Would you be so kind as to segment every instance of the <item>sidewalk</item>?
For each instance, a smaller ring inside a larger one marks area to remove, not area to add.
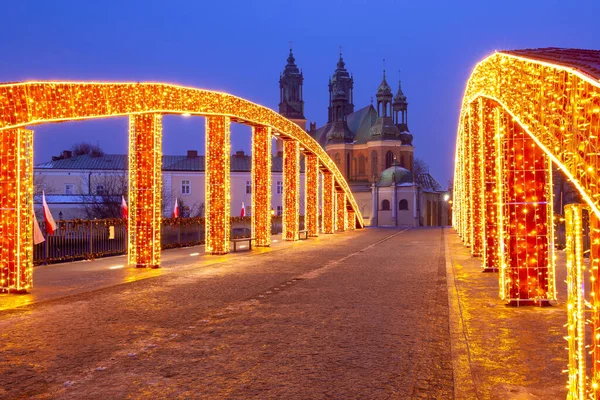
[[[507,307],[498,296],[499,286],[497,273],[481,273],[481,258],[470,257],[469,252],[452,229],[446,229],[446,262],[450,316],[450,325],[456,399],[565,399],[568,375],[562,372],[567,368],[568,357],[565,325],[567,321],[566,304],[566,268],[563,262],[557,262],[557,274],[558,300],[551,308],[527,307],[517,308]],[[559,260],[564,258],[559,252]]]
[[[259,248],[253,247],[251,252],[244,246],[238,246],[237,252],[219,256],[207,255],[204,251],[204,245],[165,250],[161,254],[161,268],[155,269],[144,269],[127,266],[127,256],[125,255],[39,266],[34,267],[33,274],[33,289],[27,294],[22,295],[10,294],[0,294],[0,311],[11,309],[35,303],[64,297],[163,275],[187,270],[193,268],[205,267],[242,257],[280,250],[292,246],[301,246],[305,241],[290,242],[282,241],[280,234],[272,236],[272,245],[268,248]],[[307,239],[311,241],[324,239],[321,237]]]

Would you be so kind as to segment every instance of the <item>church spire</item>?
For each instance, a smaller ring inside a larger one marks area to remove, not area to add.
[[[345,120],[348,115],[354,112],[353,95],[353,77],[351,76],[346,68],[342,55],[341,47],[340,45],[339,58],[333,75],[329,81],[329,85],[330,103],[328,109],[328,122],[332,122],[338,120]]]
[[[292,46],[290,41],[290,47],[286,65],[283,72],[280,76],[280,94],[279,113],[289,119],[305,120],[304,114],[303,87],[303,74],[299,69],[295,62],[295,58],[293,54]]]

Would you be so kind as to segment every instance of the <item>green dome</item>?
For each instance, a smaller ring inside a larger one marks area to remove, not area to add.
[[[383,171],[380,176],[378,181],[377,186],[382,186],[384,187],[388,186],[399,185],[408,183],[412,184],[413,180],[412,173],[408,170],[398,165],[393,165],[393,166]]]

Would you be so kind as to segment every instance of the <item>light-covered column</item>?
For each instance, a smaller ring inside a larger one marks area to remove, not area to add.
[[[482,98],[479,98],[477,102],[470,107],[470,116],[469,120],[471,149],[470,147],[470,184],[471,212],[471,254],[474,256],[481,256],[483,247],[484,211],[484,191],[482,171],[483,145],[482,141],[483,137],[483,107]]]
[[[323,173],[323,233],[328,234],[333,234],[335,230],[335,182],[334,177],[332,173],[327,171]]]
[[[33,247],[32,249],[33,209],[32,197],[33,193],[33,150],[32,131],[21,129],[0,130],[0,293],[5,292],[23,293],[32,288]]]
[[[318,236],[319,231],[318,222],[318,211],[319,169],[319,164],[318,157],[313,154],[305,154],[305,198],[305,227],[308,232],[308,235],[314,237]]]
[[[339,190],[336,194],[336,231],[344,231],[346,224],[346,196],[343,191]]]
[[[269,247],[271,243],[271,162],[272,161],[271,150],[272,139],[271,132],[271,128],[264,126],[253,126],[252,146],[252,235],[255,239],[255,245],[258,247]]]
[[[129,122],[129,207],[128,230],[128,263],[141,268],[158,268],[160,264],[161,238],[162,154],[162,116],[157,114],[130,115]]]
[[[295,241],[299,239],[299,203],[300,181],[300,149],[299,142],[294,140],[286,140],[283,144],[283,215],[282,238],[288,241]]]
[[[211,116],[206,118],[206,176],[205,180],[206,194],[205,251],[210,254],[225,254],[229,252],[230,246],[230,201],[231,197],[230,184],[230,118],[222,116]]]
[[[356,226],[356,218],[355,213],[352,209],[351,211],[348,211],[347,216],[348,214],[348,219],[347,230],[355,230]]]

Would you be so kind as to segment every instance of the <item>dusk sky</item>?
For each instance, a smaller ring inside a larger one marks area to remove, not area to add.
[[[50,80],[145,81],[173,83],[228,92],[275,109],[279,100],[278,78],[286,62],[288,42],[292,41],[297,64],[304,72],[305,117],[321,126],[326,122],[328,101],[327,79],[334,71],[341,44],[346,65],[355,78],[355,109],[368,105],[381,81],[384,57],[389,82],[395,93],[400,69],[403,90],[409,101],[409,127],[414,136],[415,154],[430,165],[432,175],[445,187],[452,175],[455,135],[463,90],[474,64],[496,50],[543,47],[600,48],[600,2],[596,1],[430,1],[308,1],[124,1],[4,1],[0,29],[0,81]],[[127,118],[35,126],[35,163],[43,162],[79,141],[98,142],[106,153],[125,153],[127,149]],[[197,149],[204,153],[204,119],[169,116],[164,119],[164,154],[185,154],[186,149]],[[250,128],[233,129],[232,150],[249,149]]]

